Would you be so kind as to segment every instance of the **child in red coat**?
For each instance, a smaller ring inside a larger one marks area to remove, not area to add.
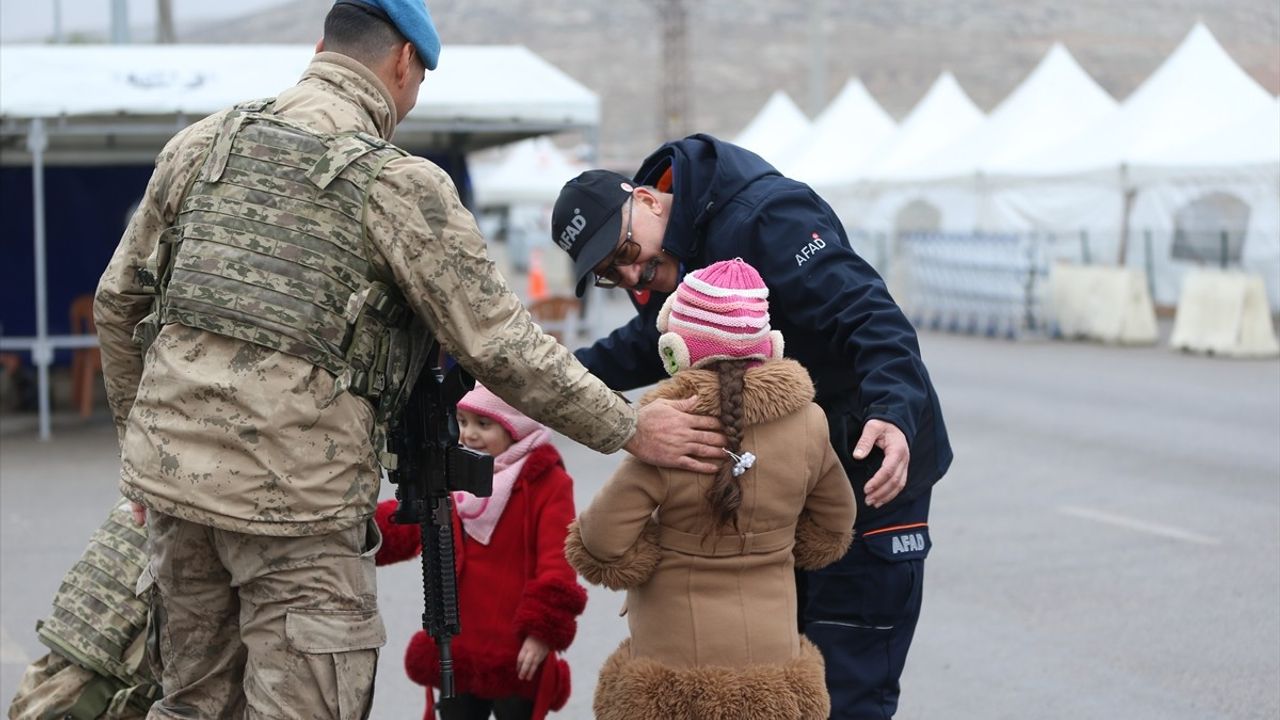
[[[576,634],[577,617],[585,608],[586,594],[563,555],[568,524],[575,518],[572,483],[545,427],[531,420],[479,384],[456,405],[461,444],[494,456],[493,494],[488,498],[477,498],[467,493],[454,493],[454,525],[461,633],[452,641],[456,698],[438,703],[441,720],[487,719],[491,714],[499,720],[542,720],[549,711],[562,708],[570,695],[569,665],[556,654],[566,649]],[[418,526],[390,523],[395,500],[381,502],[375,518],[385,540],[376,557],[379,565],[409,559],[422,552]],[[411,640],[406,655],[406,670],[412,680],[427,686],[427,720],[433,717],[433,687],[439,687],[439,664],[436,643],[421,630]]]

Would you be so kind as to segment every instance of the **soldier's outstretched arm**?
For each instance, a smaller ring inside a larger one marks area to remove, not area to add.
[[[636,440],[637,412],[622,398],[584,368],[563,345],[541,331],[487,256],[485,243],[470,213],[463,207],[452,181],[441,169],[421,158],[405,158],[389,162],[369,196],[366,219],[370,240],[385,262],[385,269],[444,346],[472,375],[516,408],[578,442],[605,454],[627,446],[643,459],[663,466],[713,468],[688,450],[697,444],[685,432],[673,441],[663,439],[659,430],[662,424],[675,425],[673,412],[650,411],[642,421],[640,437]],[[682,422],[689,428],[699,420],[689,419]]]

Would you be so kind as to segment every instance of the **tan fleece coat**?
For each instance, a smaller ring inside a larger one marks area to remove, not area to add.
[[[588,581],[627,591],[627,615],[631,636],[605,664],[598,684],[594,707],[598,718],[826,718],[829,709],[820,654],[798,634],[794,567],[819,568],[843,556],[851,539],[856,507],[851,486],[829,443],[825,416],[813,402],[813,385],[806,371],[796,362],[782,359],[747,370],[744,386],[745,424],[742,447],[757,457],[754,466],[741,476],[742,497],[737,534],[730,528],[704,538],[712,519],[704,496],[713,476],[651,467],[628,457],[571,528],[566,550],[571,563]],[[699,397],[701,413],[718,415],[719,382],[713,370],[684,370],[644,399]]]

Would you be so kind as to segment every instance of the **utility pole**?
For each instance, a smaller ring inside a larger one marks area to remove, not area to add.
[[[54,26],[53,41],[57,44],[63,44],[65,41],[62,25],[62,15],[61,0],[53,0],[53,18]]]
[[[111,40],[113,44],[129,44],[128,9],[127,0],[111,0]]]
[[[663,142],[687,135],[690,112],[688,90],[689,70],[687,48],[687,24],[688,12],[686,0],[659,0],[662,25],[663,78],[662,85],[663,127]]]
[[[156,44],[172,44],[177,42],[174,23],[171,0],[157,0]]]
[[[825,0],[810,0],[810,21],[809,44],[811,52],[809,86],[809,116],[815,119],[825,107],[826,99],[827,71],[825,44],[826,4]]]

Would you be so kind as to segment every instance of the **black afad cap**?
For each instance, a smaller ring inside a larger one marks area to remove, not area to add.
[[[577,295],[582,296],[595,266],[611,254],[620,242],[622,225],[621,209],[631,196],[633,186],[626,176],[607,170],[589,170],[571,180],[562,188],[552,213],[552,239],[559,247],[567,252],[573,261]]]

